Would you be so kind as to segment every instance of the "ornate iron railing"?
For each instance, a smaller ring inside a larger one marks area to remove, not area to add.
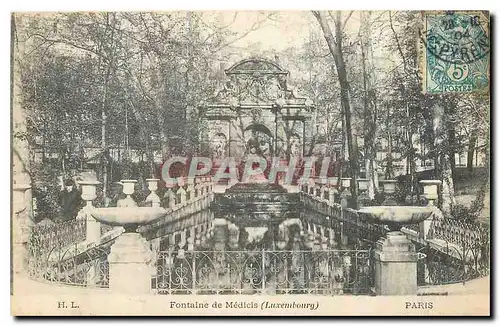
[[[32,231],[28,243],[28,271],[30,278],[46,282],[53,282],[78,286],[107,287],[109,283],[108,276],[108,269],[107,256],[111,243],[88,249],[84,244],[86,229],[85,220],[76,220],[48,226],[35,226]]]
[[[72,220],[60,223],[56,223],[49,225],[44,225],[38,224],[34,226],[31,233],[32,241],[35,241],[39,247],[44,247],[46,251],[55,248],[63,248],[86,240],[86,219],[74,219]]]
[[[193,251],[179,252],[167,251],[159,252],[157,258],[157,274],[153,284],[159,294],[304,294],[327,295],[352,294],[357,295],[370,294],[372,284],[372,277],[371,250],[331,250],[297,251],[263,251]]]
[[[436,218],[432,221],[428,237],[442,240],[459,245],[459,246],[472,247],[484,246],[485,242],[489,242],[490,232],[487,228],[478,223],[476,224],[467,223],[459,220],[447,218]]]
[[[387,231],[383,225],[379,224],[375,224],[371,222],[361,219],[358,214],[356,210],[348,208],[342,209],[341,222],[342,222],[343,232],[360,240],[367,241],[373,243],[380,239],[380,237],[384,237]],[[335,223],[333,219],[331,223]]]
[[[419,251],[419,258],[417,266],[417,281],[419,285],[438,285],[456,283],[464,283],[473,279],[489,275],[490,269],[490,256],[489,243],[486,243],[482,246],[460,247],[451,243],[447,243],[445,247],[438,249],[428,246],[422,247]]]

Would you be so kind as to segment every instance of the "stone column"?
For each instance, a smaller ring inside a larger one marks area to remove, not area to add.
[[[187,250],[189,251],[193,251],[194,249],[194,235],[190,235],[187,239],[186,242],[187,240]]]
[[[180,246],[181,248],[185,246],[187,242],[187,237],[186,230],[183,230],[179,232],[180,236],[179,248]]]
[[[181,186],[180,185],[178,190],[177,191],[178,196],[179,194],[180,200],[179,206],[182,206],[186,204],[186,193],[185,189]]]
[[[344,231],[344,223],[346,222],[341,222],[341,244],[344,246],[348,246],[349,242],[348,234]]]
[[[350,186],[351,178],[342,178],[342,187],[343,189],[340,195],[341,200],[341,205],[344,209],[345,208],[349,206],[349,200],[351,197]]]
[[[196,181],[196,183],[194,187],[194,191],[196,195],[195,197],[197,198],[197,199],[201,197],[200,188],[200,186],[199,181]]]
[[[13,187],[13,199],[12,197],[13,213],[14,213],[12,227],[12,267],[15,274],[26,271],[28,259],[28,257],[29,224],[27,222],[28,218],[20,215],[28,208],[28,203],[26,200],[26,191],[32,187],[27,184],[14,184]]]
[[[195,240],[194,244],[196,248],[199,248],[201,245],[201,240],[202,234],[201,230],[198,230],[198,226],[195,230],[196,230],[195,236]]]
[[[195,248],[195,241],[197,232],[197,228],[196,226],[192,226],[190,230],[190,242],[192,245],[192,249],[189,250],[194,250]],[[189,240],[188,243],[189,245]]]
[[[189,184],[187,190],[187,191],[189,195],[189,200],[190,202],[194,202],[196,200],[195,195],[194,186],[193,184]]]
[[[337,192],[337,191],[334,187],[330,186],[328,189],[328,193],[329,197],[328,201],[330,205],[333,205],[335,202],[335,196]]]
[[[442,182],[439,180],[423,180],[419,182],[423,186],[424,190],[423,195],[428,201],[427,206],[433,208],[434,212],[430,217],[420,223],[419,227],[420,229],[420,237],[424,239],[428,239],[429,235],[429,231],[432,223],[433,218],[436,217],[442,216],[442,212],[434,205],[434,201],[438,199],[438,187]]]
[[[308,193],[310,196],[314,196],[314,191],[315,183],[314,179],[310,178],[308,182]]]
[[[398,231],[393,231],[387,233],[387,238],[380,239],[376,244],[376,248],[374,252],[375,268],[375,287],[377,295],[416,295],[417,287],[417,264],[418,256],[415,250],[414,244],[402,233]]]
[[[166,192],[164,196],[165,197],[167,198],[168,202],[168,208],[174,209],[176,204],[176,198],[175,194],[170,187]]]
[[[332,249],[336,249],[335,248],[337,244],[335,240],[335,230],[332,228],[330,228],[329,231],[329,244]]]
[[[340,239],[341,243],[344,247],[348,245],[348,236],[346,232],[344,232],[344,223],[348,223],[343,220],[345,220],[344,209],[346,209],[348,204],[348,200],[350,197],[350,193],[347,188],[343,191],[341,195],[341,214],[340,231]]]
[[[381,179],[380,184],[382,184],[382,189],[385,196],[385,199],[382,205],[391,205],[389,206],[397,205],[397,203],[394,199],[393,197],[396,189],[397,181],[398,180],[382,180]]]
[[[228,246],[232,249],[237,249],[238,247],[239,232],[239,228],[234,224],[232,223],[228,223]]]
[[[97,197],[96,193],[96,189],[97,185],[102,184],[98,181],[89,180],[85,180],[78,183],[82,186],[82,199],[86,201],[86,206],[82,210],[82,214],[78,214],[86,219],[86,244],[94,243],[96,245],[100,244],[101,234],[101,227],[100,222],[94,219],[90,213],[93,208],[93,204],[92,201]]]

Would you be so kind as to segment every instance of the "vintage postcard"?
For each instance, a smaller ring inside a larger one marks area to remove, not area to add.
[[[12,114],[11,313],[17,316],[189,316],[193,315],[236,316],[490,316],[490,13],[483,11],[331,11],[234,11],[96,12],[16,12],[11,17]]]

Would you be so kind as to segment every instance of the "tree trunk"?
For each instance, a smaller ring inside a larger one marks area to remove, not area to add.
[[[432,111],[433,113],[433,123],[434,145],[437,161],[436,171],[437,170],[439,179],[442,181],[442,185],[440,189],[440,207],[444,214],[449,216],[451,208],[456,203],[454,195],[454,187],[452,173],[451,163],[449,159],[449,151],[446,147],[448,144],[447,138],[448,134],[445,121],[445,111],[443,106],[439,104],[434,104]]]
[[[367,23],[363,14],[362,15],[362,20],[361,51],[362,59],[363,81],[363,91],[364,96],[363,100],[364,110],[364,145],[366,178],[368,179],[368,197],[373,200],[375,197],[375,176],[376,172],[374,169],[375,153],[376,155],[374,141],[376,124],[374,120],[374,107],[371,106],[372,100],[374,104],[375,99],[371,99],[372,91],[370,91],[371,87],[371,83],[367,69],[367,59],[366,52],[369,48],[368,41],[370,36],[369,31],[366,25]]]
[[[478,135],[476,130],[475,130],[470,133],[469,141],[467,155],[467,169],[469,172],[473,172],[474,155],[476,143],[477,143]]]
[[[112,47],[110,57],[111,62],[108,62],[105,69],[106,69],[104,81],[103,92],[103,97],[101,111],[101,119],[102,117],[101,126],[101,173],[103,181],[103,195],[106,203],[107,193],[108,175],[107,170],[107,166],[108,162],[105,153],[107,144],[106,141],[106,126],[107,120],[106,107],[107,103],[108,91],[108,85],[110,78],[111,74],[111,70],[114,60],[114,31],[115,33],[114,24],[117,22],[113,18],[113,27],[110,26],[110,15],[106,12],[106,32],[110,29],[110,40],[101,40],[101,44],[99,50],[101,55],[104,47],[105,47],[103,43],[108,42]],[[102,62],[101,58],[98,59]]]
[[[392,154],[392,136],[390,128],[390,122],[391,114],[390,109],[388,106],[387,109],[386,124],[387,140],[386,161],[386,165],[385,178],[386,180],[391,179],[392,179],[394,174],[393,171],[393,167],[392,163],[393,159]]]
[[[105,110],[105,109],[107,86],[105,86],[105,92],[103,103],[102,111],[101,134],[101,151],[102,149],[101,158],[101,173],[103,181],[103,193],[105,199],[107,196],[107,163],[105,157],[104,152],[106,148],[106,122],[107,118]]]
[[[447,124],[448,136],[448,152],[451,168],[453,173],[454,173],[456,164],[455,157],[455,152],[457,147],[456,145],[455,128],[452,122]]]
[[[347,137],[347,147],[348,147],[351,177],[351,193],[353,198],[353,202],[357,202],[358,187],[357,183],[358,173],[358,162],[356,150],[354,144],[351,122],[351,113],[349,93],[350,86],[347,76],[346,68],[342,51],[342,27],[341,14],[338,10],[335,21],[335,38],[323,12],[315,12],[314,14],[319,23],[330,51],[334,59],[341,91],[341,103],[345,120],[345,124]]]

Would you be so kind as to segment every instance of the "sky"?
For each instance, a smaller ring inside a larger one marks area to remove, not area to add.
[[[239,48],[256,47],[265,52],[274,50],[281,51],[291,46],[299,46],[306,40],[312,28],[319,28],[318,25],[311,26],[312,18],[314,18],[310,12],[304,11],[275,12],[271,19],[265,19],[272,12],[241,11],[237,12],[235,18],[235,12],[214,13],[220,21],[221,25],[230,25],[230,30],[244,36],[255,23],[260,21],[259,27],[231,45],[235,48]],[[210,15],[206,15],[208,20],[215,18]]]

